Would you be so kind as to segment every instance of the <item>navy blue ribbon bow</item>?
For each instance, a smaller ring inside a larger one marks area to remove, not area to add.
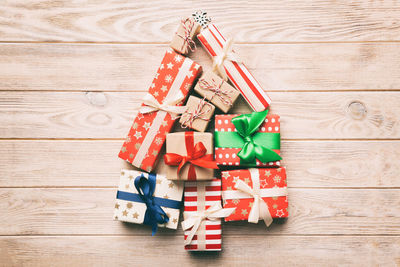
[[[142,174],[134,179],[134,184],[139,194],[129,192],[119,191],[117,193],[117,198],[123,200],[136,202],[145,203],[147,208],[145,214],[143,224],[150,225],[152,228],[152,236],[156,233],[158,228],[158,224],[163,224],[169,222],[169,218],[161,207],[161,206],[175,209],[179,209],[181,205],[180,201],[173,200],[156,197],[153,196],[155,190],[156,182],[156,175],[150,173],[147,178]]]

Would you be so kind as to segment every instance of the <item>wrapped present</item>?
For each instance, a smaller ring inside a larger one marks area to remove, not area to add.
[[[165,227],[173,229],[177,229],[183,192],[183,183],[178,181],[171,181],[160,175],[144,173],[134,170],[122,170],[120,181],[117,193],[114,214],[114,219],[126,222],[150,225],[152,228],[152,234],[155,234],[158,226]]]
[[[238,115],[215,115],[215,158],[218,165],[228,165],[252,167],[273,166],[280,166],[280,119],[278,115],[269,115],[267,110],[260,112],[254,112],[250,114]]]
[[[185,183],[184,196],[184,220],[182,223],[182,227],[184,231],[185,245],[185,250],[198,251],[221,251],[221,219],[230,215],[236,209],[234,208],[223,209],[221,206],[221,179],[215,179],[211,181],[187,182]]]
[[[209,24],[207,28],[203,29],[197,36],[202,45],[213,58],[213,70],[217,71],[225,81],[228,77],[232,83],[241,93],[245,99],[253,109],[255,111],[262,111],[268,108],[271,102],[269,97],[247,68],[232,49],[232,39],[226,39],[217,28],[214,24]]]
[[[215,110],[215,106],[205,101],[205,98],[201,99],[194,96],[190,96],[186,104],[186,111],[182,115],[179,122],[181,123],[182,128],[190,128],[201,132],[205,131],[212,116]]]
[[[247,220],[252,223],[257,223],[261,218],[268,227],[272,222],[273,218],[281,218],[288,217],[287,185],[286,180],[286,172],[285,168],[249,168],[251,169],[225,171],[221,172],[222,180],[222,195],[224,208],[236,208],[235,212],[225,218],[225,221]]]
[[[212,134],[210,133],[203,133],[193,132],[183,132],[171,133],[167,135],[166,149],[166,153],[164,156],[164,160],[167,170],[167,178],[173,180],[211,180],[214,176],[214,169],[219,169],[215,161],[214,162]]]
[[[217,107],[225,113],[227,113],[240,94],[240,92],[230,85],[225,81],[213,72],[209,71],[204,73],[199,80],[194,88],[194,90],[207,99]]]
[[[193,39],[199,32],[201,27],[200,24],[195,21],[194,18],[185,18],[187,19],[182,19],[180,24],[170,44],[171,47],[176,51],[182,54],[186,55],[190,52],[189,51],[193,52],[196,48],[196,45]]]
[[[181,106],[193,84],[197,76],[201,71],[201,67],[190,59],[176,53],[168,49],[147,94],[145,96],[139,112],[134,121],[127,138],[123,145],[119,154],[120,158],[129,162],[134,166],[149,172],[153,170],[163,145],[165,141],[166,135],[172,128],[177,115],[184,112],[186,108]]]

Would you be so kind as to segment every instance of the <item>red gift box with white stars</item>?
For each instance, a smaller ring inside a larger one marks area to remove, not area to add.
[[[176,118],[166,111],[160,110],[142,114],[140,111],[136,117],[125,141],[120,151],[119,157],[137,167],[148,172],[152,171],[156,163],[162,147],[166,138],[166,134],[170,132],[172,128]],[[154,78],[148,92],[161,105],[165,102],[169,103],[176,95],[182,96],[182,100],[175,106],[181,106],[186,98],[194,82],[202,70],[201,66],[184,56],[175,53],[172,49],[168,49]],[[146,106],[142,103],[142,107]]]
[[[288,217],[288,201],[287,196],[267,197],[263,197],[263,192],[267,192],[271,189],[286,189],[287,185],[286,178],[286,169],[282,167],[283,168],[269,168],[247,169],[225,171],[221,172],[223,207],[226,208],[231,208],[236,207],[236,210],[229,216],[225,218],[225,221],[230,221],[247,220],[253,204],[254,200],[250,195],[234,199],[227,197],[227,192],[237,192],[235,185],[238,179],[242,180],[251,188],[253,188],[253,181],[254,177],[251,177],[251,170],[257,171],[257,179],[259,179],[260,194],[263,200],[267,205],[272,218],[283,218]]]
[[[249,167],[276,167],[280,166],[280,161],[266,162],[264,163],[257,159],[255,165],[251,163],[244,164],[240,162],[240,158],[236,155],[242,148],[219,147],[215,147],[215,160],[218,165],[238,166]],[[231,121],[233,118],[239,116],[239,114],[229,114],[225,115],[215,115],[215,132],[222,131],[232,132],[236,132],[236,129],[234,125]],[[280,133],[280,116],[275,114],[268,114],[263,122],[257,131],[263,133]],[[278,154],[280,154],[280,149],[271,149]]]

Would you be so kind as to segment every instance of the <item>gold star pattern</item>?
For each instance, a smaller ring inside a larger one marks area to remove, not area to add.
[[[129,184],[126,184],[125,187],[125,189],[129,189]]]
[[[117,203],[115,203],[115,209],[119,209],[120,205]]]
[[[278,205],[276,204],[274,204],[273,207],[273,209],[277,209]]]
[[[125,146],[123,146],[121,150],[122,152],[126,152],[127,150]]]
[[[157,156],[158,155],[158,151],[157,150],[153,150],[153,154],[152,152],[153,156]]]
[[[279,183],[281,181],[281,177],[279,175],[275,175],[273,179],[275,183]]]
[[[139,125],[135,122],[132,127],[133,129],[137,129],[138,126]]]
[[[161,184],[162,180],[160,179],[156,179],[156,184]]]
[[[247,209],[242,209],[241,215],[242,214],[244,216],[246,216],[248,213]]]
[[[166,127],[168,124],[168,122],[164,120],[162,123],[162,126]]]
[[[156,97],[160,96],[159,95],[159,94],[156,90],[153,95]]]
[[[143,129],[144,127],[147,131],[151,126],[150,122],[145,122],[143,126]]]
[[[229,179],[227,178],[231,175],[227,172],[222,172],[222,177],[226,179]]]
[[[133,175],[129,175],[128,179],[129,177],[129,180],[131,180],[133,179]]]
[[[127,206],[128,209],[131,209],[133,205],[132,204],[131,202],[128,202],[126,206]]]
[[[278,167],[277,172],[281,172],[281,168],[279,168]]]
[[[236,205],[241,201],[238,199],[233,199],[232,202],[233,203]]]
[[[172,218],[174,219],[172,220],[175,225],[177,223],[177,219],[176,218]]]
[[[123,216],[127,216],[128,215],[128,211],[126,210],[125,209],[122,213]]]
[[[251,207],[252,209],[254,202],[250,202],[249,205],[250,209]]]
[[[118,220],[118,216],[115,216],[114,219],[117,220]]]
[[[162,198],[169,199],[169,196],[167,194]]]
[[[123,171],[121,171],[121,175],[124,176],[125,174],[125,172]]]
[[[129,135],[126,139],[127,144],[128,143],[131,142],[131,137]]]
[[[129,158],[133,158],[133,154],[131,153],[129,156]]]
[[[134,219],[138,219],[139,215],[136,211],[132,216]]]
[[[174,184],[175,183],[171,182],[168,184],[169,188],[173,188],[174,186]]]
[[[269,177],[271,175],[271,171],[270,170],[266,170],[265,172],[265,176]]]
[[[141,145],[140,143],[136,143],[135,146],[135,147],[138,151]]]
[[[232,188],[233,187],[229,186],[228,185],[227,190],[232,190]]]
[[[163,92],[166,92],[168,89],[166,85],[163,85],[161,88],[162,93]]]
[[[238,179],[239,181],[239,176],[234,176],[233,178],[233,182],[236,183],[237,183]]]
[[[271,198],[274,200],[278,200],[278,198],[279,197],[275,196]]]

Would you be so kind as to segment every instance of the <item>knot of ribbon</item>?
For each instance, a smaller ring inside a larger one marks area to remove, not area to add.
[[[168,100],[161,104],[155,99],[153,95],[149,94],[146,94],[144,98],[143,103],[144,105],[140,107],[139,112],[143,114],[149,113],[160,110],[164,111],[168,113],[173,117],[175,117],[185,112],[187,108],[188,107],[182,106],[176,106],[176,103],[177,104],[183,100],[182,96],[179,94],[175,95],[172,99]]]
[[[158,224],[162,224],[166,223],[170,220],[167,215],[161,207],[161,206],[155,203],[153,195],[155,190],[156,184],[156,176],[151,174],[150,173],[148,179],[142,174],[134,179],[134,184],[142,201],[145,203],[147,208],[145,214],[143,224],[150,225],[152,228],[152,236],[156,233],[158,228]]]
[[[232,123],[233,123],[236,129],[238,134],[243,138],[244,144],[240,151],[237,154],[243,163],[250,163],[254,162],[257,157],[262,163],[281,160],[281,156],[272,150],[266,147],[256,143],[253,139],[253,135],[258,129],[265,119],[269,111],[267,110],[260,112],[254,112],[250,114],[244,114],[236,117],[232,119]]]
[[[229,94],[233,92],[231,90],[227,91],[222,91],[221,88],[223,81],[218,85],[214,79],[212,79],[212,84],[211,84],[204,79],[200,79],[198,83],[199,83],[200,87],[204,89],[204,90],[208,90],[214,93],[210,101],[216,96],[226,105],[232,106],[232,100],[229,95]]]
[[[190,35],[193,28],[195,22],[187,18],[188,19],[183,19],[181,20],[181,24],[184,30],[184,35],[178,34],[176,35],[180,37],[184,40],[181,50],[186,51],[185,46],[186,43],[191,52],[194,52],[196,49],[196,45]]]
[[[167,165],[174,166],[178,166],[177,172],[178,176],[181,170],[186,163],[190,164],[188,172],[188,180],[194,180],[197,178],[196,173],[195,166],[206,168],[219,169],[216,163],[213,159],[213,154],[206,154],[207,150],[202,142],[199,142],[194,145],[194,132],[185,132],[185,140],[187,155],[185,156],[174,153],[166,153],[164,156],[164,160]]]
[[[212,70],[215,71],[220,74],[221,77],[225,80],[227,80],[227,75],[224,66],[224,61],[227,60],[238,63],[242,63],[238,57],[234,52],[232,48],[233,43],[233,39],[229,38],[223,45],[222,50],[222,52],[213,57],[213,65]]]
[[[201,212],[196,212],[195,214],[189,215],[187,219],[185,219],[182,223],[182,227],[184,231],[192,227],[186,239],[184,244],[187,245],[191,242],[194,236],[198,230],[201,224],[205,219],[214,220],[221,218],[224,218],[232,214],[233,212],[236,208],[229,208],[223,209],[220,202],[216,202],[215,204],[211,206],[207,209]]]
[[[211,105],[207,102],[206,103],[205,98],[203,98],[197,106],[195,110],[192,112],[187,112],[183,113],[188,117],[182,122],[181,123],[181,127],[184,128],[188,128],[186,127],[192,128],[192,125],[195,119],[200,119],[204,120],[207,121],[211,120],[204,117],[202,117],[206,114],[212,111],[212,109]],[[208,108],[203,110],[204,105],[205,106],[209,107]]]
[[[253,206],[252,204],[251,210],[248,217],[248,222],[253,223],[258,223],[259,219],[262,218],[267,226],[271,224],[273,220],[266,203],[262,198],[260,195],[260,188],[253,185],[253,188],[249,187],[245,182],[239,179],[235,184],[235,188],[253,197],[254,199]]]

